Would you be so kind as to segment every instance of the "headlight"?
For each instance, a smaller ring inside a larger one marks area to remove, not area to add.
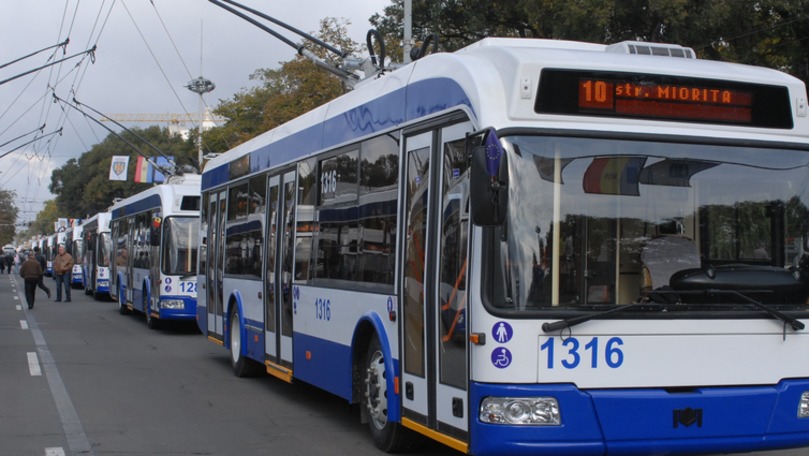
[[[798,418],[809,418],[809,391],[804,391],[801,396],[798,407]]]
[[[495,424],[528,425],[561,425],[561,418],[557,399],[550,397],[522,398],[511,398],[489,397],[482,400],[479,416],[481,422]]]
[[[163,309],[183,309],[185,305],[183,300],[173,299],[167,299],[169,300],[164,300],[160,302],[160,307]]]

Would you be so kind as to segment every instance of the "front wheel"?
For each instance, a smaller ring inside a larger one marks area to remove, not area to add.
[[[143,305],[147,327],[151,329],[158,329],[160,323],[159,319],[156,318],[152,315],[150,307],[150,298],[144,292],[143,301]]]
[[[234,375],[241,378],[255,375],[258,370],[258,364],[254,361],[246,357],[242,353],[242,346],[243,342],[241,329],[239,321],[239,313],[235,306],[230,315],[230,347],[231,363]]]
[[[385,357],[377,336],[375,335],[369,345],[365,363],[364,394],[363,394],[370,432],[377,447],[381,450],[387,452],[397,452],[407,448],[408,432],[398,423],[390,421],[388,415],[388,398],[389,400],[387,377],[393,374],[387,372],[385,366]]]

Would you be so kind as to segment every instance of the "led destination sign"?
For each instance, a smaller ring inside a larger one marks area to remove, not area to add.
[[[537,113],[639,118],[752,126],[772,128],[793,128],[791,108],[787,88],[772,86],[693,78],[617,73],[591,72],[568,70],[543,70],[535,108]]]

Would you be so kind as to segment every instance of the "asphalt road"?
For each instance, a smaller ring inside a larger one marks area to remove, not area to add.
[[[154,330],[148,329],[141,314],[120,315],[112,302],[96,301],[79,290],[72,290],[72,302],[55,303],[39,291],[34,309],[26,309],[22,278],[2,273],[0,285],[0,456],[124,455],[306,455],[345,455],[358,456],[383,454],[374,447],[365,425],[359,423],[358,410],[339,398],[301,383],[289,384],[268,376],[240,379],[233,376],[226,351],[202,337],[193,322]],[[425,456],[460,455],[449,448],[430,442],[416,454]],[[808,449],[761,453],[767,456],[805,456]],[[46,284],[53,289],[53,279],[45,278]]]

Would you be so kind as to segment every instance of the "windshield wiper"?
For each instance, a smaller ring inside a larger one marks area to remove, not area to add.
[[[592,312],[581,316],[564,319],[554,322],[546,322],[542,324],[541,328],[543,332],[548,333],[572,327],[581,323],[610,314],[624,311],[630,309],[634,309],[640,307],[649,307],[651,306],[665,310],[666,306],[657,303],[645,302],[638,302],[636,303],[619,306],[608,310]]]

